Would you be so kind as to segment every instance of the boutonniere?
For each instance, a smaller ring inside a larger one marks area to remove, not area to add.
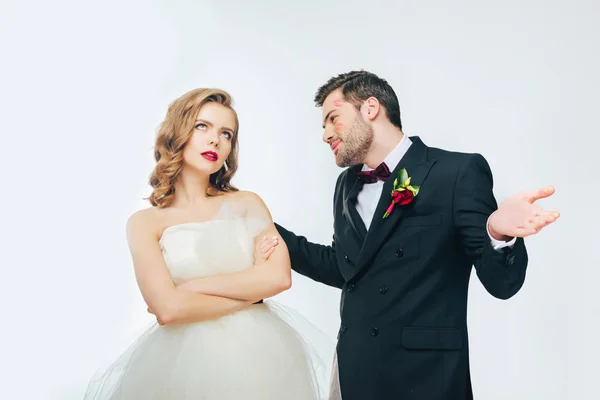
[[[392,201],[382,218],[387,218],[392,212],[396,204],[403,206],[407,205],[413,202],[414,199],[417,195],[420,189],[420,186],[410,186],[411,177],[407,173],[406,169],[402,168],[398,173],[397,177],[394,181],[394,186],[391,193]]]

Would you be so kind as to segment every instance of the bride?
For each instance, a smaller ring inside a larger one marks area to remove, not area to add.
[[[90,382],[84,399],[149,399],[263,400],[274,399],[305,400],[325,398],[318,377],[319,361],[306,341],[286,319],[287,314],[265,299],[291,288],[290,260],[285,243],[280,239],[264,201],[254,193],[239,191],[229,182],[237,170],[238,118],[228,92],[211,89],[197,89],[186,93],[171,104],[157,135],[155,149],[156,166],[149,180],[153,190],[149,198],[152,207],[134,213],[127,222],[127,236],[138,286],[150,312],[157,317],[157,322],[105,371]]]

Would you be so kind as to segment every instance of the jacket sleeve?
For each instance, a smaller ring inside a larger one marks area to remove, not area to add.
[[[275,225],[279,233],[287,245],[290,255],[292,269],[297,272],[314,280],[334,287],[341,288],[345,282],[338,268],[336,259],[335,242],[330,246],[322,245],[310,242],[304,236],[298,236],[282,227],[276,223]]]
[[[497,204],[493,194],[493,179],[491,170],[485,158],[479,154],[473,154],[468,156],[457,174],[453,196],[453,221],[458,234],[459,241],[465,253],[472,261],[479,279],[487,291],[496,298],[507,299],[515,295],[520,289],[524,282],[528,261],[528,257],[523,238],[518,238],[513,246],[497,250],[493,248],[491,239],[487,230],[487,222],[489,217],[497,208]]]
[[[340,288],[346,283],[337,265],[335,238],[330,246],[318,244],[310,242],[303,236],[299,236],[275,223],[276,228],[288,247],[293,270],[309,278],[333,287]],[[339,190],[342,179],[342,173],[336,182],[335,193]],[[334,212],[335,214],[335,195],[334,197]]]

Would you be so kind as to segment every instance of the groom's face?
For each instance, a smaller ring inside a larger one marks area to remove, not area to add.
[[[370,124],[366,122],[361,113],[357,110],[355,106],[344,99],[340,88],[329,94],[323,103],[322,115],[324,132],[323,137],[323,141],[329,145],[333,152],[336,160],[336,164],[340,167],[346,167],[361,163],[363,162],[373,141],[373,130]]]

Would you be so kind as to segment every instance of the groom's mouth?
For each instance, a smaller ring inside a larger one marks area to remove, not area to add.
[[[338,148],[341,143],[341,141],[339,140],[335,140],[337,141],[332,142],[330,146],[333,152],[335,153],[336,149]]]

